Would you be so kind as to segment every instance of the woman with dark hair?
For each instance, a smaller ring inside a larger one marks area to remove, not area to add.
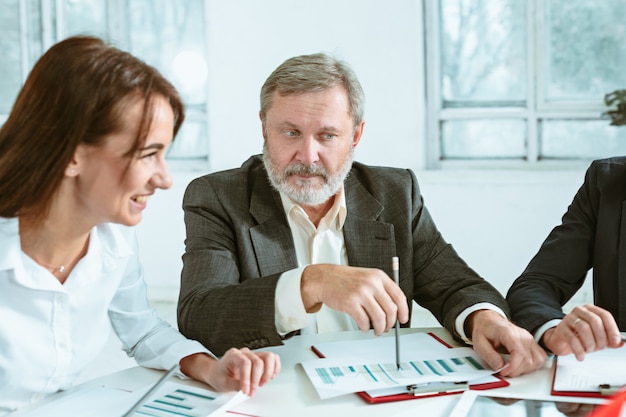
[[[92,37],[73,37],[56,44],[36,63],[0,133],[0,415],[72,385],[85,367],[96,358],[107,340],[111,324],[122,343],[124,350],[141,365],[166,370],[178,364],[183,374],[206,383],[217,391],[240,390],[249,395],[280,372],[280,359],[273,353],[253,353],[246,349],[231,349],[219,360],[198,342],[187,339],[157,316],[149,304],[132,226],[140,222],[149,197],[157,190],[170,188],[172,182],[165,160],[165,152],[184,120],[184,107],[174,87],[153,68],[131,55]]]

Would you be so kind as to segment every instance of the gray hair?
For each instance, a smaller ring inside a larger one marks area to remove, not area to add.
[[[365,98],[364,93],[360,83],[354,72],[346,62],[339,60],[324,53],[298,56],[288,59],[275,69],[262,86],[260,97],[261,105],[260,113],[263,121],[272,104],[272,99],[275,92],[282,96],[321,91],[337,86],[343,86],[347,93],[351,114],[355,128],[363,121]]]

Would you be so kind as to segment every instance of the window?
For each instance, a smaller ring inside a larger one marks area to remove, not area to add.
[[[197,164],[199,168],[205,167],[208,160],[207,95],[207,63],[204,0],[173,1],[161,0],[0,0],[0,50],[4,52],[0,69],[0,123],[4,123],[19,90],[31,68],[44,51],[58,41],[76,34],[88,34],[98,36],[135,55],[157,68],[177,87],[186,105],[187,117],[179,135],[168,151],[168,160],[173,161],[182,160],[186,167]]]
[[[526,166],[573,160],[586,160],[626,153],[626,129],[610,126],[605,116],[604,95],[615,90],[626,88],[626,82],[621,74],[626,66],[626,51],[622,46],[626,23],[621,16],[624,8],[624,0],[426,0],[427,51],[427,85],[429,166],[434,167],[457,166]]]

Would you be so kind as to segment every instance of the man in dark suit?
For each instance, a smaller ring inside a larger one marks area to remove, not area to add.
[[[512,353],[502,375],[513,376],[539,368],[547,356],[526,331],[512,324],[506,317],[508,307],[502,296],[463,262],[450,245],[443,240],[423,202],[415,176],[410,170],[367,166],[353,161],[353,153],[363,133],[363,92],[356,76],[346,64],[321,53],[290,58],[277,68],[265,82],[261,92],[261,118],[264,141],[264,155],[251,157],[241,168],[207,175],[192,181],[183,197],[187,235],[178,311],[179,329],[189,337],[199,340],[217,354],[233,346],[260,347],[281,344],[283,339],[297,332],[321,332],[372,328],[377,335],[390,330],[397,320],[408,325],[411,299],[424,306],[456,337],[474,345],[475,350],[494,370],[506,365],[498,350]],[[399,256],[400,269],[399,287],[391,278],[393,256]]]
[[[626,158],[621,157],[594,161],[586,172],[585,180],[562,219],[562,224],[554,228],[520,277],[513,283],[507,295],[514,321],[534,334],[536,339],[546,348],[557,355],[575,354],[580,361],[584,358],[584,354],[608,347],[618,347],[622,345],[619,329],[626,330]],[[593,268],[594,305],[575,306],[567,316],[562,308],[583,285],[588,271]]]

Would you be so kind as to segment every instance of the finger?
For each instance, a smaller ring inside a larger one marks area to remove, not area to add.
[[[505,345],[506,350],[510,352],[506,366],[503,370],[499,371],[503,376],[512,377],[525,373],[530,368],[534,362],[533,359],[532,352],[513,342],[510,342]]]
[[[395,314],[397,320],[401,323],[407,323],[409,319],[409,309],[407,301],[406,296],[402,290],[392,281],[388,280],[385,284],[385,289],[389,295],[397,310]],[[395,324],[395,317],[394,319],[394,326]]]
[[[606,337],[599,334],[596,335],[590,323],[583,319],[577,318],[574,323],[573,327],[573,331],[583,348],[585,352],[592,352],[596,350],[598,345],[596,341],[596,337],[599,337],[601,340],[604,339],[606,345]],[[602,332],[604,331],[602,326]]]
[[[366,296],[361,294],[357,291],[353,291],[348,297],[345,297],[342,304],[335,307],[340,311],[349,315],[354,320],[358,327],[362,332],[366,332],[370,330],[371,325],[370,321],[370,317],[363,303],[365,302]]]
[[[574,321],[574,329],[585,348],[587,352],[599,350],[607,347],[609,343],[604,321],[615,322],[611,315],[608,311],[590,304],[573,309],[573,313],[576,317]]]
[[[579,339],[577,334],[569,329],[569,333],[567,337],[568,343],[571,349],[573,354],[574,354],[578,361],[583,361],[586,351],[583,345]]]
[[[387,317],[385,312],[382,308],[378,301],[374,298],[369,298],[363,301],[363,308],[368,317],[372,327],[374,331],[374,334],[378,336],[387,330]]]
[[[530,340],[531,346],[531,356],[532,360],[524,370],[523,373],[527,373],[532,372],[543,367],[547,360],[548,356],[544,349],[537,343],[532,339]]]
[[[249,391],[248,395],[253,396],[260,384],[260,382],[264,374],[264,361],[256,354],[249,351],[246,355],[247,360],[250,365],[250,373],[248,382],[249,386]]]
[[[273,355],[273,371],[271,374],[271,379],[274,379],[280,372],[282,368],[282,363],[279,355],[275,353]]]
[[[384,315],[383,319],[385,322],[385,327],[383,331],[387,332],[392,328],[393,328],[398,320],[398,307],[389,295],[385,293],[381,293],[383,294],[378,294],[375,298],[378,303],[380,308]]]
[[[356,323],[359,328],[362,332],[366,332],[370,330],[371,327],[370,316],[362,305],[358,305],[355,309],[347,311],[347,312],[353,319]]]
[[[276,377],[280,369],[280,359],[278,355],[274,353],[270,352],[266,352],[259,354],[263,362],[264,370],[258,386],[263,386],[268,382]]]
[[[509,356],[509,360],[505,368],[500,372],[503,376],[514,377],[531,372],[542,366],[545,361],[541,359],[541,356],[528,352],[526,356],[519,352],[515,352]]]
[[[505,362],[501,355],[495,350],[489,340],[483,337],[479,337],[474,340],[474,349],[479,356],[484,360],[491,369],[496,370],[502,368],[505,364]]]
[[[605,333],[607,338],[607,342],[608,346],[613,347],[620,347],[622,344],[622,338],[618,327],[614,317],[611,313],[607,311],[596,306],[593,306],[597,308],[596,314],[601,318]]]
[[[246,356],[250,352],[248,348],[243,348],[239,350],[235,349],[228,350],[227,354],[231,351],[233,351],[233,360],[231,363],[234,368],[232,372],[233,378],[238,384],[238,389],[247,395],[250,395],[250,378],[252,365]]]
[[[621,336],[618,327],[612,314],[606,310],[593,304],[587,304],[587,305],[575,308],[572,312],[576,311],[576,314],[589,324],[596,340],[596,350],[604,348],[608,346],[615,347],[621,346]]]

